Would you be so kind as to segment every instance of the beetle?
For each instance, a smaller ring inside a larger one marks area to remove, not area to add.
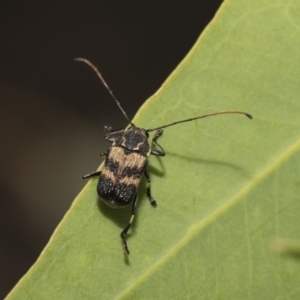
[[[174,122],[151,129],[145,129],[135,126],[129,118],[112,91],[97,68],[88,60],[84,58],[76,58],[75,60],[85,63],[92,68],[110,94],[129,123],[129,127],[121,130],[110,126],[104,126],[105,139],[111,143],[111,147],[105,152],[99,154],[106,157],[102,171],[97,171],[84,175],[83,179],[99,176],[99,181],[97,187],[97,192],[101,199],[111,208],[119,208],[127,206],[132,202],[132,208],[130,220],[127,225],[121,232],[120,236],[124,252],[129,255],[129,251],[126,240],[126,235],[134,219],[137,210],[138,200],[137,190],[144,174],[148,182],[146,193],[151,205],[155,207],[156,203],[151,193],[151,182],[149,174],[147,170],[148,157],[151,155],[160,156],[165,156],[165,152],[161,146],[157,143],[158,138],[161,137],[164,128],[178,124],[208,117],[225,114],[241,114],[246,116],[250,119],[253,119],[252,115],[248,113],[240,111],[224,111],[202,115],[195,117]],[[149,132],[156,131],[152,139],[151,144],[155,146],[152,148],[149,143]]]

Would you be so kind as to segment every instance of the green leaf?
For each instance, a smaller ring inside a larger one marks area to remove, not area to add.
[[[227,115],[186,123],[165,129],[164,134],[159,140],[167,154],[165,158],[149,157],[152,180],[152,193],[159,205],[155,208],[151,207],[145,195],[146,182],[141,183],[140,202],[135,222],[128,235],[128,243],[131,253],[127,258],[122,252],[119,234],[129,220],[131,210],[112,210],[100,202],[96,194],[97,180],[91,180],[79,195],[53,235],[37,262],[22,279],[7,299],[242,299],[300,299],[300,258],[277,254],[270,245],[274,239],[299,240],[300,232],[300,116],[300,2],[296,0],[231,0],[226,2],[185,59],[156,94],[144,104],[133,121],[140,127],[152,128],[174,121],[216,111],[229,110],[244,110],[254,115],[253,122],[240,115]]]

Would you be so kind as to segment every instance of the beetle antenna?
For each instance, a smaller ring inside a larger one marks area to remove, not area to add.
[[[222,111],[224,112],[219,112],[207,114],[196,117],[183,120],[174,122],[169,124],[165,125],[155,128],[151,129],[148,129],[145,131],[149,132],[164,128],[178,124],[195,120],[208,117],[225,114],[240,114],[244,115],[250,119],[253,119],[253,116],[250,114],[245,112],[239,111]]]
[[[119,108],[122,112],[125,117],[129,122],[131,126],[135,127],[135,125],[131,122],[126,113],[122,107],[120,103],[116,97],[113,92],[108,85],[102,75],[99,71],[97,67],[94,65],[88,60],[84,58],[76,58],[73,60],[77,61],[82,62],[86,64],[94,70],[98,77],[109,92],[111,96],[112,96]]]

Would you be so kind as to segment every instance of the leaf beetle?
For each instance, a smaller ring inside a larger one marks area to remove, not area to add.
[[[97,188],[97,192],[99,196],[109,207],[116,208],[127,206],[132,202],[132,209],[130,219],[126,227],[122,230],[120,235],[124,252],[129,255],[129,251],[126,240],[126,235],[133,221],[137,210],[138,200],[137,190],[144,174],[148,182],[146,193],[151,205],[156,207],[156,202],[151,194],[150,177],[147,168],[148,159],[149,155],[161,156],[165,156],[165,152],[161,146],[157,143],[158,138],[162,135],[164,128],[178,124],[208,117],[226,114],[239,114],[247,116],[249,119],[253,119],[252,115],[248,113],[240,111],[225,111],[207,114],[191,118],[178,121],[151,129],[145,129],[135,126],[129,118],[112,91],[97,68],[88,60],[84,58],[76,58],[75,60],[85,63],[92,68],[108,91],[129,123],[129,127],[124,129],[116,129],[110,126],[104,126],[105,139],[112,144],[107,151],[99,154],[106,157],[102,171],[97,171],[84,175],[82,179],[87,179],[96,176],[100,176]],[[150,145],[149,140],[149,132],[156,131]]]

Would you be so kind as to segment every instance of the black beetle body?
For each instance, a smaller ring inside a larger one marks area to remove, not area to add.
[[[139,185],[147,165],[148,157],[150,153],[150,149],[148,141],[148,134],[143,130],[135,127],[131,127],[121,135],[114,139],[111,147],[107,150],[105,164],[100,176],[99,185],[98,183],[97,190],[98,194],[105,203],[110,207],[117,208],[129,204],[133,199],[137,193],[137,189]]]
[[[104,166],[101,172],[97,171],[83,176],[84,179],[96,176],[100,176],[97,188],[98,195],[107,205],[113,208],[118,208],[123,207],[129,204],[133,201],[132,212],[131,218],[128,224],[121,233],[122,242],[125,253],[130,254],[125,237],[133,221],[136,211],[138,201],[137,190],[144,173],[148,181],[147,196],[152,206],[156,206],[156,201],[151,197],[150,178],[147,169],[148,157],[150,154],[164,157],[165,153],[161,146],[157,143],[157,139],[161,136],[163,131],[161,129],[157,130],[152,140],[153,144],[160,148],[160,150],[151,149],[148,141],[149,135],[147,130],[136,127],[131,123],[133,125],[126,130],[117,130],[109,126],[105,126],[104,129],[107,132],[106,139],[112,143],[111,147],[104,153],[100,154],[106,157]],[[120,134],[117,136],[113,135]]]

